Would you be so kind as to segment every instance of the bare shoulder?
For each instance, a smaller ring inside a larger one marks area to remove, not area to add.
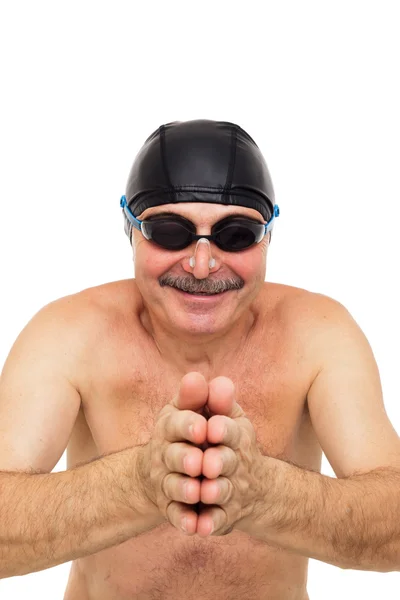
[[[340,315],[340,313],[348,312],[344,305],[337,300],[324,294],[293,286],[278,283],[266,282],[266,286],[265,290],[266,294],[272,301],[275,309],[286,316],[290,320],[293,325],[299,325],[306,324],[308,327],[321,325],[326,320],[328,316]]]
[[[66,365],[70,365],[72,373],[76,372],[77,366],[84,361],[98,340],[104,340],[104,335],[109,335],[110,331],[123,316],[136,313],[134,307],[138,305],[140,297],[134,279],[112,282],[92,287],[57,299],[44,306],[33,318],[27,327],[38,329],[37,336],[45,329],[51,332],[49,339],[52,343],[52,351],[59,353]]]
[[[266,300],[266,304],[272,303],[271,313],[279,328],[283,339],[290,339],[290,342],[295,344],[302,356],[308,361],[313,372],[317,373],[320,368],[320,360],[324,350],[331,342],[332,334],[339,328],[347,324],[357,327],[356,322],[343,304],[335,298],[305,289],[282,284],[268,283],[266,289],[266,296],[273,300]]]
[[[140,303],[140,294],[134,279],[127,279],[102,284],[84,289],[69,296],[63,297],[56,301],[62,307],[66,314],[80,315],[82,325],[89,325],[94,321],[98,326],[102,323],[106,325],[121,311],[129,312]]]

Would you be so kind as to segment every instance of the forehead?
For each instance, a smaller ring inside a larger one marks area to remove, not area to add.
[[[173,213],[184,217],[196,223],[204,222],[204,223],[216,221],[232,215],[247,217],[259,220],[264,222],[262,215],[257,211],[253,209],[241,206],[216,204],[212,203],[192,202],[183,202],[177,203],[165,204],[147,209],[137,217],[140,221],[146,219],[161,213]]]

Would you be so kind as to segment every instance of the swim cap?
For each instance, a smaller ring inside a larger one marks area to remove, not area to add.
[[[243,206],[257,210],[267,222],[274,213],[275,198],[271,178],[265,161],[256,143],[243,129],[234,123],[206,120],[193,120],[189,121],[177,121],[162,125],[148,138],[136,157],[130,172],[125,193],[127,205],[135,217],[148,208],[164,204],[186,202],[201,202]],[[126,234],[131,237],[131,226],[124,213]]]

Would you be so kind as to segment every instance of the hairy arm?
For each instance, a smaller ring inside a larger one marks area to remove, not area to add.
[[[81,403],[77,378],[77,365],[85,362],[85,344],[90,335],[87,319],[96,319],[95,311],[75,297],[66,297],[43,308],[32,319],[17,338],[4,365],[0,380],[0,578],[26,574],[94,553],[119,543],[153,527],[160,518],[144,495],[141,483],[141,447],[132,448],[102,457],[64,472],[50,473],[67,446]]]
[[[342,568],[384,572],[400,570],[400,470],[383,468],[344,479],[337,479],[302,469],[294,465],[265,456],[265,474],[259,496],[260,500],[250,528],[245,529],[249,534],[277,546]]]
[[[151,508],[142,489],[140,474],[141,446],[112,454],[64,472],[37,474],[0,472],[0,578],[22,575],[41,570],[91,554],[121,543],[161,523],[165,519]]]
[[[378,367],[367,338],[345,307],[333,299],[318,295],[318,325],[310,329],[308,343],[320,363],[320,370],[308,392],[308,406],[311,420],[319,442],[338,478],[334,478],[301,469],[294,465],[270,459],[266,461],[265,482],[271,481],[271,473],[276,472],[277,492],[269,512],[261,507],[260,522],[265,523],[265,537],[270,541],[311,557],[345,568],[386,572],[400,570],[400,440],[385,410]],[[264,498],[269,497],[266,487]]]

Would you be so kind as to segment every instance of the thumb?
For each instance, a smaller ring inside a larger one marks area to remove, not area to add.
[[[179,391],[171,403],[173,406],[181,410],[189,410],[201,412],[206,404],[208,399],[208,384],[202,374],[198,372],[189,372],[182,378]]]
[[[233,418],[245,417],[245,413],[236,401],[236,393],[235,386],[232,380],[224,376],[219,376],[210,381],[209,386],[209,396],[207,406],[212,416],[213,415],[223,415]]]

